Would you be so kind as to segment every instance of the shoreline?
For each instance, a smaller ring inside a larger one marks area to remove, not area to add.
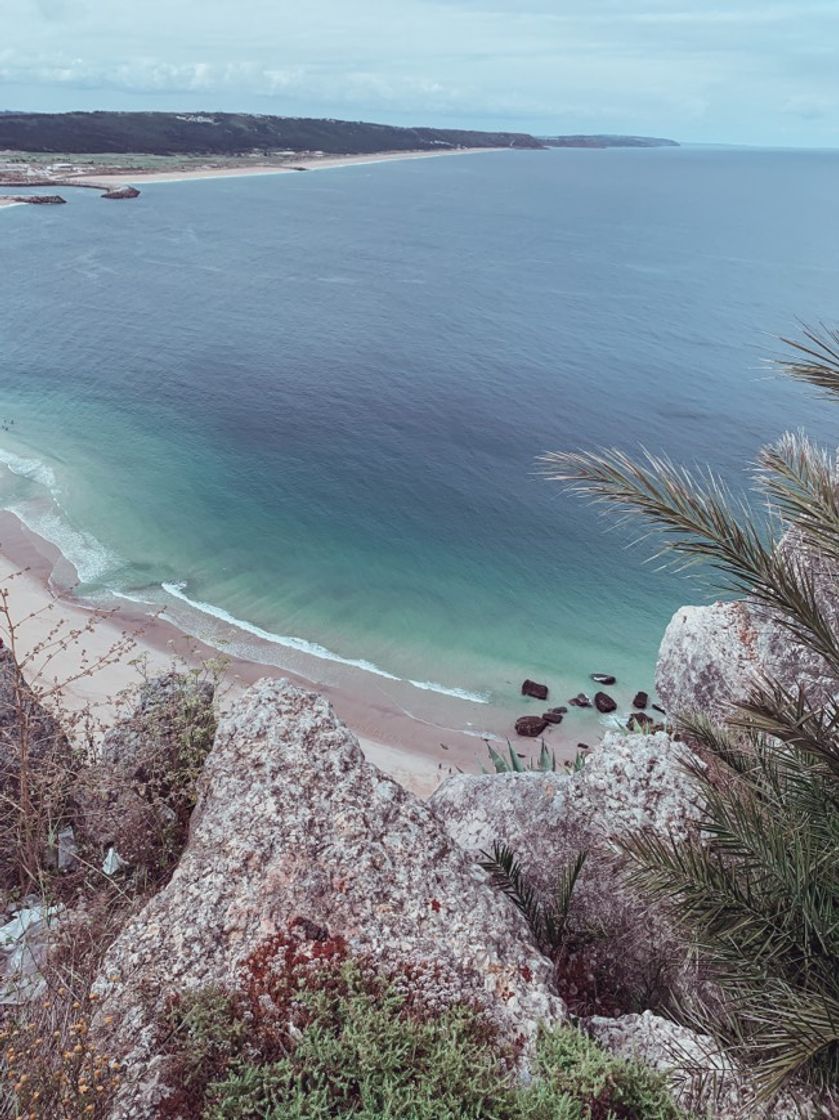
[[[301,168],[307,171],[330,170],[351,166],[360,166],[416,159],[466,155],[508,150],[496,148],[476,148],[438,151],[419,150],[415,151],[371,153],[360,155],[341,155],[303,158],[287,166],[260,165],[224,168],[213,168],[189,170],[174,170],[170,172],[140,172],[135,178],[151,184],[170,182],[186,182],[194,180],[243,177],[279,174],[297,174]],[[121,172],[103,172],[102,177],[120,186],[132,184],[129,174]]]
[[[125,637],[135,643],[132,653],[61,690],[62,700],[72,711],[91,703],[108,720],[114,719],[113,697],[141,678],[135,661],[141,657],[152,674],[163,672],[176,660],[191,666],[221,658],[227,662],[223,690],[225,704],[262,677],[287,677],[300,686],[327,696],[340,717],[358,737],[367,758],[416,794],[427,797],[449,774],[493,769],[484,741],[473,733],[456,731],[409,713],[359,671],[339,683],[325,683],[276,665],[225,654],[223,650],[188,632],[158,610],[121,606],[106,609],[73,597],[64,572],[71,566],[55,545],[28,528],[15,514],[0,510],[0,587],[8,588],[13,619],[20,620],[19,655],[30,660],[26,667],[31,675],[39,663],[37,651],[60,618],[65,631],[79,636],[49,661],[49,681],[66,679],[76,673],[83,651],[92,662]],[[573,759],[575,748],[554,735],[547,741],[559,760]],[[515,748],[528,758],[539,754],[538,740],[518,740]],[[0,636],[9,641],[5,620],[0,619]],[[506,742],[495,745],[506,752]]]
[[[74,175],[23,177],[9,181],[0,181],[0,189],[28,187],[77,187],[110,189],[142,183],[153,185],[157,184],[255,176],[296,174],[301,171],[333,170],[344,167],[369,165],[406,160],[480,154],[510,150],[506,148],[464,148],[462,149],[389,151],[351,155],[306,156],[281,164],[254,163],[237,166],[200,166],[193,169],[188,167],[163,171],[114,167]]]

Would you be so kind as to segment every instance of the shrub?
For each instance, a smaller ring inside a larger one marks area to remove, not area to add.
[[[542,1032],[537,1047],[534,1073],[536,1080],[532,1087],[521,1094],[521,1116],[534,1120],[555,1120],[572,1101],[578,1112],[568,1111],[569,1117],[578,1115],[583,1120],[681,1120],[685,1114],[675,1105],[662,1077],[658,1074],[632,1061],[611,1056],[580,1030],[564,1027]]]
[[[94,1006],[89,997],[65,1003],[55,1003],[48,999],[40,1000],[31,1007],[18,1010],[0,1026],[0,1058],[5,1084],[0,1090],[0,1116],[25,1120],[98,1120],[108,1115],[110,1097],[122,1077],[120,1064],[99,1047],[90,1037],[89,1028]]]
[[[269,940],[246,962],[235,990],[208,988],[171,998],[158,1028],[162,1049],[168,1056],[167,1082],[174,1088],[159,1115],[180,1120],[495,1120],[678,1120],[683,1115],[673,1105],[659,1076],[609,1056],[579,1031],[565,1026],[542,1032],[535,1057],[536,1084],[523,1086],[516,1075],[516,1055],[481,1008],[457,999],[441,1001],[435,973],[404,964],[384,971],[365,958],[350,956],[344,942],[297,920],[299,924]]]

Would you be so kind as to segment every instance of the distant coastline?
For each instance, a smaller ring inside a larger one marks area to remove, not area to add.
[[[104,162],[88,172],[75,165],[70,169],[47,162],[43,158],[25,164],[26,172],[11,172],[0,167],[0,190],[7,188],[88,188],[106,191],[121,187],[212,179],[298,173],[388,162],[507,151],[503,148],[465,148],[459,149],[404,151],[389,151],[371,154],[315,156],[309,154],[296,158],[273,162],[264,161],[256,162],[244,157],[236,157],[223,161],[187,162],[171,156],[171,165],[160,168],[127,168],[118,164],[110,165]],[[0,207],[21,204],[21,198],[0,195]]]

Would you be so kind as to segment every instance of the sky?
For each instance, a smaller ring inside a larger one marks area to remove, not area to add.
[[[540,134],[599,132],[657,135],[693,142],[839,148],[839,0],[406,0],[0,0],[0,109],[54,111],[81,109],[225,110],[373,120],[392,123],[525,131]]]

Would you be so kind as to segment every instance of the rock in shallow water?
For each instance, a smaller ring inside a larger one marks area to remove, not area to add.
[[[595,694],[594,700],[594,704],[598,711],[604,714],[611,713],[617,709],[617,704],[612,697],[602,691]]]
[[[521,695],[541,700],[546,700],[548,696],[549,691],[547,686],[528,679],[523,682],[521,689]]]
[[[113,200],[132,199],[137,197],[141,194],[138,189],[131,186],[124,186],[110,189],[101,195],[102,198]]]

